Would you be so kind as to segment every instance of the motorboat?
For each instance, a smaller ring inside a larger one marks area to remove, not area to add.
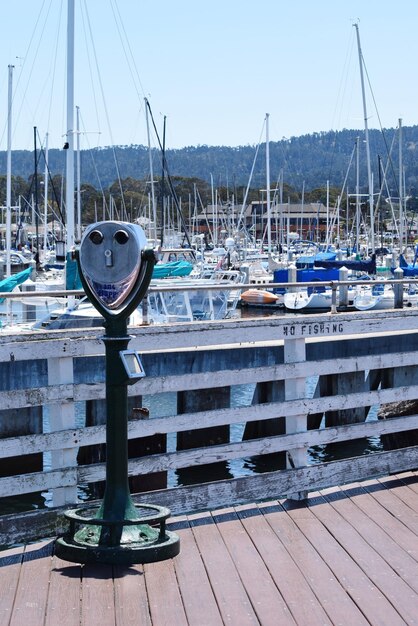
[[[234,272],[226,272],[222,271],[219,276],[215,272],[209,279],[173,278],[167,278],[158,280],[152,279],[147,296],[129,319],[129,325],[189,322],[201,320],[209,320],[224,319],[232,316],[239,301],[240,292],[239,285],[243,283],[245,275],[238,271]],[[94,327],[103,325],[104,320],[95,308],[85,297],[71,302],[69,306],[57,308],[35,324],[34,328],[51,329]],[[230,289],[236,285],[237,289]]]
[[[32,263],[32,258],[26,257],[22,253],[18,251],[12,250],[10,253],[10,273],[15,274],[19,273],[31,267]],[[3,279],[6,274],[7,270],[7,256],[5,252],[0,253],[0,280]]]
[[[271,291],[266,290],[262,289],[248,289],[241,294],[241,302],[245,304],[256,305],[269,305],[278,304],[280,297],[276,294]]]

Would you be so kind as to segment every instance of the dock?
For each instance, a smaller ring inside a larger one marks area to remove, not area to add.
[[[180,516],[171,520],[170,528],[180,534],[181,553],[173,559],[156,563],[127,567],[104,565],[79,565],[62,561],[53,556],[54,539],[2,552],[0,559],[0,624],[15,626],[57,625],[64,626],[125,626],[129,625],[176,626],[248,625],[277,626],[292,624],[311,626],[326,624],[392,626],[418,623],[418,471],[315,492],[304,503],[281,499]]]
[[[354,624],[418,624],[418,309],[382,311],[207,321],[180,324],[132,327],[131,347],[140,352],[146,376],[129,387],[129,476],[133,501],[170,508],[168,527],[180,536],[180,555],[164,561],[134,566],[80,565],[58,560],[54,553],[54,541],[68,530],[65,511],[86,502],[92,507],[100,503],[99,487],[106,477],[106,466],[100,452],[106,440],[106,424],[103,343],[98,329],[0,333],[0,507],[0,626],[95,624],[209,625]],[[167,395],[175,401],[159,416],[147,409],[147,399]],[[234,389],[244,386],[252,392],[243,404],[234,404]],[[14,498],[23,498],[30,505],[12,510],[6,508]]]

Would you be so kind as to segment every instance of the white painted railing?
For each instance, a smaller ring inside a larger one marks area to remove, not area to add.
[[[362,337],[403,336],[414,338],[418,320],[418,310],[407,309],[367,313],[350,313],[269,317],[131,328],[131,347],[144,354],[189,353],[197,348],[206,350],[214,361],[219,349],[230,350],[228,369],[215,369],[179,373],[172,371],[160,376],[148,376],[129,388],[131,396],[221,388],[235,385],[284,381],[284,396],[279,401],[240,407],[230,407],[130,421],[129,438],[188,431],[221,425],[244,424],[286,416],[286,434],[208,446],[203,448],[153,454],[129,461],[129,475],[140,475],[286,451],[288,455],[288,469],[195,486],[175,487],[138,496],[142,501],[168,505],[176,513],[271,497],[302,494],[313,489],[418,467],[418,450],[416,446],[321,464],[309,465],[306,450],[315,446],[418,429],[418,415],[307,430],[307,416],[418,398],[418,381],[395,387],[360,390],[321,397],[306,397],[306,379],[315,376],[340,375],[395,367],[409,369],[418,365],[418,349],[361,355],[330,357],[307,360],[306,351],[309,344],[325,345],[340,340],[353,342]],[[47,360],[47,385],[32,387],[29,379],[26,388],[0,391],[0,405],[3,410],[18,410],[25,407],[49,406],[51,432],[0,438],[0,460],[35,453],[51,453],[51,465],[49,470],[0,478],[0,498],[46,491],[51,491],[54,506],[61,507],[0,518],[0,536],[5,544],[61,529],[63,506],[75,503],[78,485],[105,479],[105,464],[77,466],[78,447],[105,443],[105,426],[76,427],[74,403],[104,399],[106,383],[74,383],[74,359],[105,353],[98,329],[90,330],[0,333],[0,364],[24,361]],[[234,366],[234,350],[251,348],[283,350],[283,361],[252,367]]]
[[[268,282],[268,290],[286,290],[331,288],[332,298],[331,313],[337,313],[337,299],[345,307],[348,303],[348,288],[353,286],[357,290],[374,286],[384,285],[393,287],[394,292],[395,306],[401,309],[405,294],[405,288],[412,285],[415,291],[416,278],[399,278],[403,273],[399,271],[396,278],[385,277],[367,280],[358,280],[354,277],[346,280],[318,281],[312,282],[282,283]],[[0,303],[4,300],[9,303],[9,307],[2,305],[0,309],[0,330],[2,325],[9,326],[13,324],[26,324],[25,311],[18,313],[13,308],[13,304],[17,302],[24,302],[26,307],[31,307],[31,302],[36,303],[40,310],[47,309],[51,312],[65,303],[70,296],[81,297],[85,295],[83,290],[73,290],[45,289],[47,290],[4,292],[0,292]],[[236,294],[249,289],[266,289],[266,284],[240,283],[234,284],[229,282],[206,284],[189,286],[171,284],[151,286],[148,291],[149,295],[153,293],[196,291],[218,291],[222,286],[222,291]],[[143,324],[149,324],[145,314]],[[341,276],[347,274],[346,269]]]

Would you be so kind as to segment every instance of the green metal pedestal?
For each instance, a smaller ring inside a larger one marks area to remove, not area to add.
[[[80,563],[130,564],[155,562],[176,556],[180,550],[180,541],[177,535],[166,530],[165,521],[171,515],[168,508],[134,503],[129,492],[128,471],[128,440],[127,427],[128,423],[127,382],[126,372],[120,354],[128,345],[130,338],[127,334],[127,322],[125,318],[111,319],[106,320],[106,333],[103,338],[106,352],[106,408],[107,412],[106,435],[106,486],[103,501],[100,507],[86,506],[67,511],[65,515],[70,523],[69,532],[55,542],[55,554],[65,560]]]

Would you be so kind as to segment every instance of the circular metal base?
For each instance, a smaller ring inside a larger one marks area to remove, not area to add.
[[[69,532],[62,537],[57,539],[55,545],[55,554],[64,560],[79,563],[99,563],[128,565],[154,562],[172,558],[180,552],[180,540],[176,534],[165,529],[165,521],[171,512],[166,508],[153,505],[135,505],[134,510],[130,512],[130,519],[105,519],[99,516],[97,506],[88,506],[67,511],[64,516],[71,522]],[[138,515],[141,510],[152,515]],[[96,511],[96,516],[89,515],[91,511]],[[150,525],[159,525],[159,529]],[[76,531],[77,525],[81,527]]]
[[[164,541],[159,540],[152,543],[130,543],[125,545],[111,546],[93,545],[89,546],[77,542],[68,537],[63,537],[56,540],[55,545],[55,554],[60,558],[71,562],[87,564],[95,563],[129,565],[155,562],[165,560],[177,556],[180,551],[180,538],[174,533],[166,531]]]

